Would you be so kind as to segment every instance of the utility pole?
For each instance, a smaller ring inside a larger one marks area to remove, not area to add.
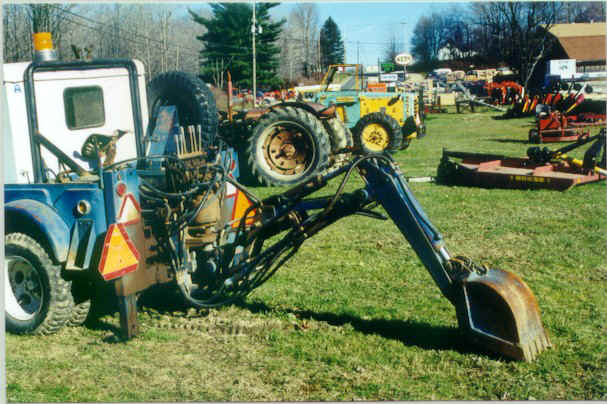
[[[406,53],[406,31],[405,27],[407,23],[405,22],[401,22],[401,25],[403,25],[403,52]],[[403,65],[403,82],[406,81],[406,65]]]
[[[256,37],[255,39],[256,31],[256,7],[255,0],[253,0],[253,8],[252,29],[251,27],[252,35],[252,44],[253,66],[253,103],[256,107]]]

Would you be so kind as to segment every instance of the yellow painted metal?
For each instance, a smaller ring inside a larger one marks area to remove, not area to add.
[[[402,128],[404,124],[404,105],[402,97],[397,100],[390,105],[389,104],[393,98],[388,97],[376,98],[374,97],[360,96],[360,116],[363,117],[370,113],[379,112],[383,112],[396,120]]]
[[[361,81],[360,79],[362,71],[362,65],[358,64],[336,64],[334,65],[330,65],[327,71],[323,77],[321,81],[321,91],[326,91],[329,84],[329,80],[331,80],[336,72],[340,69],[345,69],[349,67],[355,68],[355,75],[354,73],[355,81],[355,90],[362,90]]]
[[[339,97],[336,97],[336,102],[339,103],[352,103],[356,102],[356,98],[352,96],[343,96]]]
[[[127,271],[135,269],[139,261],[138,253],[132,243],[130,245],[125,232],[120,227],[120,225],[111,225],[106,236],[104,248],[102,252],[102,258],[99,267],[100,272],[106,280],[114,278]]]
[[[336,111],[337,114],[341,121],[345,123],[347,122],[347,115],[344,106],[337,106]]]
[[[368,149],[374,152],[380,152],[388,148],[390,140],[389,132],[381,125],[376,123],[371,123],[364,127],[361,134],[361,140],[364,146]]]

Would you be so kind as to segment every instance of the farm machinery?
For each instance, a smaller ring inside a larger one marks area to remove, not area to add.
[[[381,153],[386,150],[393,151],[407,148],[411,139],[424,136],[422,98],[412,93],[390,93],[370,91],[363,91],[361,65],[331,65],[312,101],[293,100],[259,108],[255,108],[234,113],[231,107],[231,80],[228,80],[228,111],[222,113],[219,130],[224,139],[239,150],[245,171],[255,182],[270,186],[296,185],[328,169],[337,169],[345,160],[340,151],[355,144],[370,153]]]
[[[30,150],[29,168],[23,161],[10,161],[8,165],[29,170],[33,180],[9,182],[5,187],[5,324],[8,332],[46,334],[55,332],[65,325],[83,323],[95,292],[112,288],[118,302],[122,335],[127,340],[138,333],[136,296],[155,284],[173,285],[187,303],[198,308],[216,307],[242,298],[269,279],[311,237],[338,220],[353,215],[386,220],[384,214],[373,209],[380,205],[403,234],[445,297],[453,304],[460,329],[473,342],[487,349],[518,360],[531,360],[551,344],[542,324],[536,297],[519,277],[509,272],[476,263],[466,257],[450,255],[444,240],[413,195],[397,165],[388,154],[368,154],[356,147],[350,147],[351,159],[333,172],[320,174],[284,192],[260,200],[237,181],[234,158],[214,129],[214,101],[201,80],[183,73],[165,74],[166,85],[153,85],[149,124],[145,124],[147,115],[141,64],[128,60],[95,60],[87,62],[35,62],[26,66],[19,100],[25,102],[27,125],[21,133],[8,132],[9,150]],[[63,94],[69,94],[50,119],[41,106],[61,104],[42,95]],[[365,187],[345,193],[346,184],[356,171],[364,179]],[[98,108],[100,92],[117,97],[103,116]],[[313,196],[330,182],[342,178],[334,195]],[[65,119],[68,135],[47,130],[58,119]],[[5,98],[20,83],[8,82],[3,88]],[[108,133],[108,125],[125,125],[123,129]],[[122,112],[121,121],[111,121],[111,115]],[[10,113],[12,128],[18,123],[16,114]],[[54,76],[59,78],[51,90],[47,87]],[[170,89],[180,87],[178,100]],[[74,150],[77,139],[83,142]]]
[[[219,131],[223,139],[239,151],[240,160],[249,178],[260,184],[270,186],[291,186],[301,183],[330,168],[336,168],[343,159],[339,151],[353,145],[351,133],[335,114],[335,108],[309,102],[291,101],[277,103],[273,105],[233,112],[231,98],[231,80],[228,80],[228,111],[220,113]]]
[[[339,64],[330,66],[321,83],[320,91],[314,94],[314,101],[327,107],[334,106],[338,116],[352,134],[355,145],[368,153],[380,153],[405,149],[413,138],[422,138],[425,134],[425,128],[423,124],[423,93],[398,92],[392,93],[370,91],[366,88],[362,72],[362,65],[356,64]]]
[[[580,138],[588,137],[592,128],[603,127],[607,124],[605,112],[605,103],[586,99],[583,93],[592,94],[592,87],[587,84],[582,85],[572,82],[568,85],[563,82],[557,82],[553,87],[553,91],[543,95],[541,102],[537,107],[536,115],[537,127],[529,130],[529,143],[561,142],[576,141]],[[560,90],[568,90],[564,97]]]
[[[604,127],[598,134],[578,139],[577,142],[556,150],[552,150],[548,148],[532,147],[527,150],[527,157],[522,158],[491,154],[444,150],[437,172],[437,181],[446,184],[466,185],[493,188],[535,189],[552,189],[564,191],[578,185],[605,180],[607,173],[607,167],[605,149],[606,139]],[[567,154],[575,149],[591,143],[586,151],[582,160],[574,158]]]

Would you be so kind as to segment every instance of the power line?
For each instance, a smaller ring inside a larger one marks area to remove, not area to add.
[[[149,46],[151,42],[163,45],[170,45],[179,48],[179,51],[192,56],[199,57],[204,49],[199,50],[171,42],[165,42],[158,39],[154,38],[122,28],[121,31],[131,36],[129,38],[122,35],[118,35],[109,28],[103,27],[103,23],[77,13],[59,7],[52,4],[50,6],[65,14],[75,17],[96,25],[94,26],[88,25],[69,17],[63,17],[68,21],[72,23],[97,32],[110,35],[123,41],[137,44],[143,46]],[[356,44],[357,47],[364,46],[365,48],[374,47],[385,47],[392,42],[364,42],[352,40],[343,41],[344,44]],[[233,51],[250,52],[250,46],[223,44],[221,48]],[[291,43],[301,43],[306,41],[302,38],[296,38],[288,36],[286,37],[279,37],[275,42],[285,41]]]
[[[138,43],[131,38],[127,38],[123,36],[117,35],[107,29],[88,26],[66,17],[66,20],[81,26],[103,33],[107,33],[117,37],[125,41]],[[121,28],[122,31],[136,38],[139,38],[148,41],[147,43],[137,42],[140,44],[149,45],[149,42],[159,43],[157,44],[165,45],[163,41],[153,38],[134,32]],[[63,9],[50,3],[50,6],[62,12],[92,23],[98,25],[103,25],[103,23],[65,9]],[[193,48],[185,47],[180,44],[175,45],[175,44],[171,42],[172,45],[177,46],[182,50],[191,51],[190,55],[197,56],[202,51]],[[169,44],[168,40],[166,44]]]

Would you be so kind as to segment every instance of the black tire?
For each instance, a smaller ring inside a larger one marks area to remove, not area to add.
[[[174,71],[161,74],[155,77],[148,85],[147,94],[150,117],[149,124],[149,134],[153,132],[158,106],[173,105],[177,107],[180,126],[201,125],[203,141],[206,145],[213,144],[217,132],[218,120],[215,98],[206,84],[195,76],[187,73]]]
[[[94,285],[86,280],[73,280],[71,283],[71,294],[74,300],[74,304],[71,315],[67,323],[68,326],[80,326],[86,321],[91,307],[91,294],[94,290]]]
[[[323,125],[328,133],[331,144],[331,151],[335,152],[346,147],[350,147],[354,145],[352,133],[338,117],[334,117],[334,118],[323,120]]]
[[[64,280],[61,276],[60,267],[52,262],[48,254],[41,245],[29,236],[21,233],[12,233],[5,236],[5,307],[6,327],[7,331],[17,334],[33,333],[46,335],[59,331],[70,319],[74,305],[69,281]]]
[[[69,326],[74,327],[82,325],[86,320],[88,316],[90,309],[92,301],[88,300],[74,306],[72,310],[71,315],[66,325]]]
[[[300,108],[290,107],[281,107],[272,110],[264,115],[256,126],[246,148],[246,164],[250,174],[260,184],[268,186],[277,186],[294,185],[304,182],[312,176],[324,170],[328,164],[330,148],[329,136],[318,119],[310,113]],[[270,147],[276,145],[275,141],[290,146],[289,157],[284,148],[279,149]],[[280,140],[283,133],[288,135],[287,140]],[[279,167],[281,162],[285,164],[285,168]]]
[[[401,129],[402,135],[402,142],[399,150],[404,150],[408,148],[411,142],[407,137],[416,132],[416,139],[422,138],[424,134],[420,134],[419,130],[422,128],[418,127],[413,116],[409,116],[405,121]]]
[[[386,152],[392,152],[396,151],[401,147],[403,138],[401,128],[396,120],[387,114],[380,112],[377,112],[366,115],[358,121],[353,131],[355,144],[362,149],[365,154],[380,154]]]
[[[331,141],[331,152],[329,168],[322,174],[327,174],[332,172],[347,164],[351,157],[351,153],[346,153],[334,154],[338,151],[347,147],[351,147],[354,145],[352,133],[338,117],[333,118],[322,121]]]

